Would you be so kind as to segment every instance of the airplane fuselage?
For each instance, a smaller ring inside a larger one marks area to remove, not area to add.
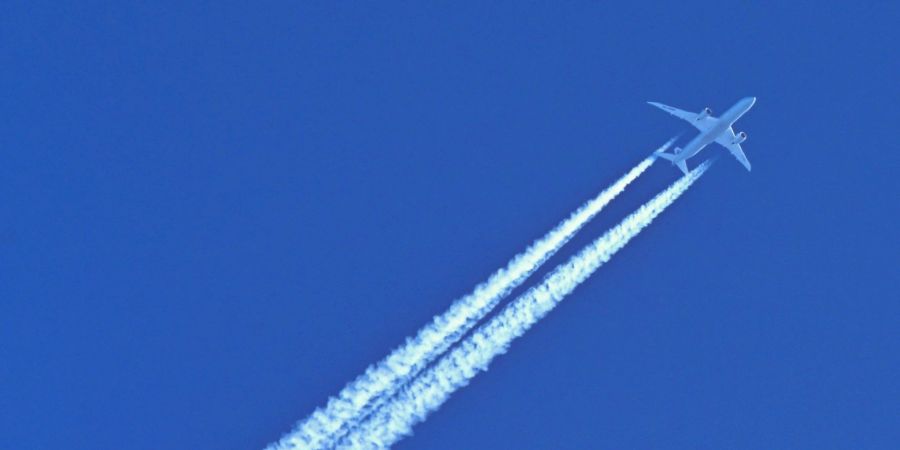
[[[729,109],[720,117],[715,125],[699,134],[686,145],[682,148],[681,152],[676,155],[676,161],[686,160],[694,156],[711,143],[716,141],[717,138],[752,107],[755,102],[755,97],[747,97],[742,99]]]

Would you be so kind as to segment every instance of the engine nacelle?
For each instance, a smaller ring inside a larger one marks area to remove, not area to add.
[[[696,119],[697,121],[704,119],[712,114],[712,112],[711,108],[707,107],[706,107],[699,113]]]
[[[747,133],[742,131],[736,134],[732,142],[732,144],[739,144],[745,141],[748,137]]]

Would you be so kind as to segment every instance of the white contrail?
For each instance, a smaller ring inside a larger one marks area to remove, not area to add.
[[[524,252],[513,258],[505,268],[500,269],[471,293],[453,303],[449,309],[420,330],[416,336],[411,338],[381,361],[371,366],[361,375],[345,387],[338,396],[329,399],[327,406],[319,409],[298,424],[294,430],[269,446],[267,450],[308,449],[330,448],[344,434],[390,397],[399,388],[420,372],[434,359],[455,343],[489,312],[513,289],[523,282],[605,206],[619,194],[654,162],[655,157],[650,155],[609,187],[578,209],[541,239],[537,240]],[[672,144],[674,137],[659,149],[664,150]]]
[[[671,185],[565,263],[559,266],[539,285],[530,289],[510,304],[494,318],[478,329],[426,372],[400,390],[394,398],[370,416],[368,420],[349,433],[337,446],[342,449],[372,449],[388,447],[410,433],[414,425],[425,420],[429,413],[439,408],[454,391],[464,386],[481,370],[485,370],[494,357],[505,352],[509,344],[555,307],[561,300],[625,245],[684,192],[710,167],[708,160]]]

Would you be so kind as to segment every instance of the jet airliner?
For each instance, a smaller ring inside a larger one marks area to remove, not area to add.
[[[676,147],[673,153],[667,153],[663,150],[656,153],[656,155],[670,161],[684,173],[688,173],[686,160],[700,152],[704,147],[713,142],[717,143],[728,149],[743,166],[750,172],[751,166],[740,145],[747,139],[747,133],[741,132],[735,134],[732,125],[754,105],[756,97],[747,97],[742,99],[729,109],[719,118],[712,117],[712,109],[707,107],[699,113],[689,112],[655,102],[648,103],[688,122],[701,132],[683,148]]]

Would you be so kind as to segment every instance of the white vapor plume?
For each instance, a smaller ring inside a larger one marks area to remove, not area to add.
[[[460,339],[482,318],[487,314],[513,289],[518,286],[570,239],[582,227],[654,162],[655,157],[650,155],[613,184],[575,211],[564,221],[496,272],[485,282],[477,286],[473,292],[455,301],[445,313],[439,315],[381,361],[371,366],[361,375],[347,385],[336,397],[332,397],[325,406],[298,423],[295,429],[267,448],[269,450],[310,449],[332,448],[337,440],[390,398],[396,391],[419,373],[432,361]],[[662,146],[660,150],[668,149],[674,138]]]
[[[454,391],[464,386],[480,371],[485,370],[493,358],[505,352],[512,341],[521,335],[556,306],[560,301],[624,246],[693,184],[712,165],[710,160],[700,165],[653,198],[547,276],[542,283],[530,289],[512,302],[495,317],[480,327],[426,372],[398,391],[397,395],[339,442],[337,449],[368,449],[387,448],[410,433],[414,425],[425,420],[428,414],[438,409]]]

